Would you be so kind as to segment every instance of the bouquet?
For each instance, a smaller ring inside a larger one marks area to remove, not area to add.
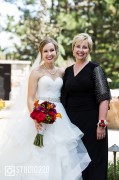
[[[32,119],[37,121],[37,123],[53,124],[56,121],[57,117],[63,118],[62,117],[60,113],[57,113],[56,106],[55,104],[47,101],[45,101],[40,104],[39,105],[39,100],[36,100],[34,104],[34,108],[32,114],[31,112],[30,116]],[[42,131],[41,129],[36,136],[34,141],[34,145],[41,147],[43,146],[43,138],[44,130],[42,127]]]

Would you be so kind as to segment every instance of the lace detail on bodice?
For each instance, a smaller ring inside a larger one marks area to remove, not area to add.
[[[61,95],[61,90],[63,83],[63,81],[61,77],[57,77],[54,81],[51,77],[44,75],[46,76],[43,76],[39,79],[38,84],[37,97],[46,97],[55,98],[59,98]]]

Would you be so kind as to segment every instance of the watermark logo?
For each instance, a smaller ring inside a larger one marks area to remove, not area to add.
[[[5,176],[23,176],[28,174],[32,174],[37,175],[43,173],[41,174],[45,174],[49,173],[49,166],[5,166]]]
[[[5,166],[5,176],[15,176],[15,166]]]

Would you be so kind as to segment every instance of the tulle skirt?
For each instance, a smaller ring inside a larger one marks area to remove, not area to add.
[[[5,180],[9,179],[10,180],[82,180],[82,171],[87,167],[91,160],[83,143],[81,139],[83,134],[76,126],[71,123],[61,103],[55,103],[56,105],[57,112],[61,113],[62,118],[58,118],[54,124],[44,124],[45,128],[43,140],[44,142],[44,146],[40,148],[33,144],[36,134],[37,134],[33,120],[29,117],[29,113],[26,107],[21,111],[16,108],[11,109],[9,113],[10,115],[9,120],[2,120],[5,122],[0,122],[0,179]]]

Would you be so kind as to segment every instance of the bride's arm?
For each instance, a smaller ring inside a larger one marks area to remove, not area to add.
[[[27,103],[30,114],[33,110],[34,104],[34,102],[36,99],[37,86],[38,84],[39,75],[37,71],[38,70],[33,70],[31,73],[30,77],[29,78],[28,86],[28,90]],[[38,123],[37,122],[35,119],[34,121],[37,132],[38,131],[42,128],[42,127],[43,126]]]
[[[30,114],[33,110],[34,102],[36,99],[37,86],[38,78],[38,74],[37,70],[33,70],[30,75],[28,85],[28,90],[27,103]]]

